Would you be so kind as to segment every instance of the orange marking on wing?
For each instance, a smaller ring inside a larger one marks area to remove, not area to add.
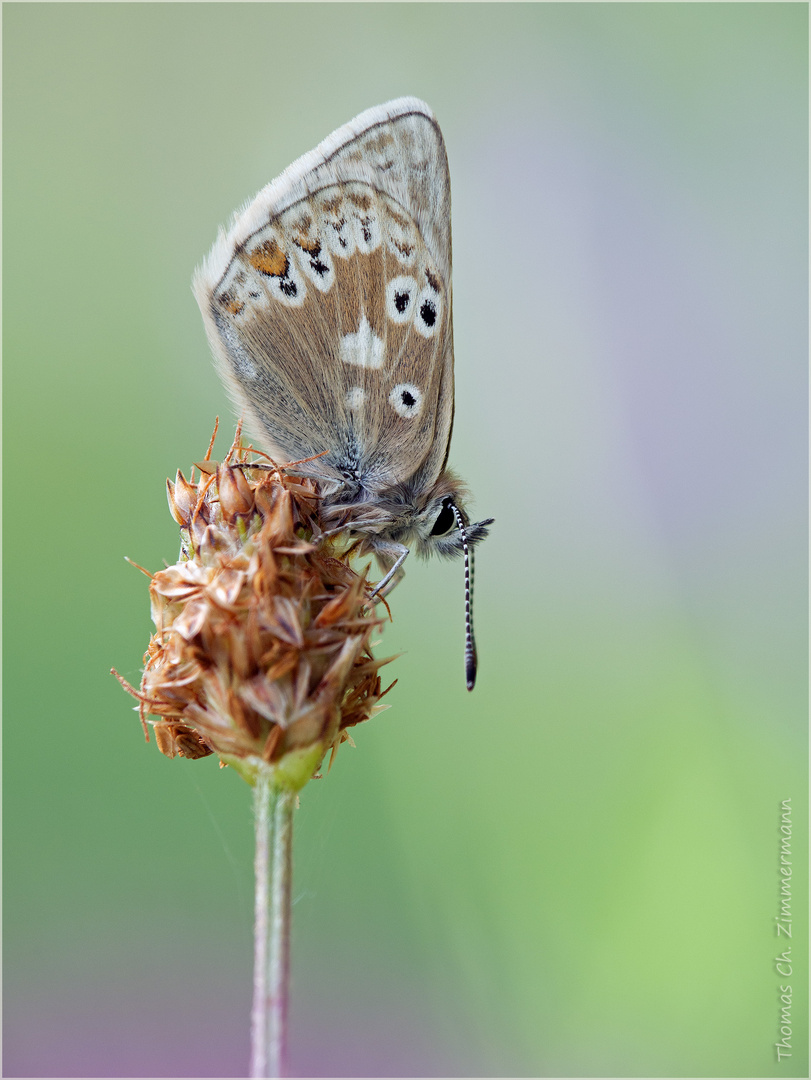
[[[303,233],[299,233],[293,237],[295,244],[309,254],[315,256],[319,255],[321,251],[321,245],[317,238],[310,238]]]
[[[245,309],[245,303],[237,298],[232,292],[228,291],[220,295],[220,303],[233,315],[238,315]]]
[[[277,241],[271,238],[261,244],[248,255],[249,261],[254,268],[266,276],[285,276],[289,267],[289,262],[286,254]]]

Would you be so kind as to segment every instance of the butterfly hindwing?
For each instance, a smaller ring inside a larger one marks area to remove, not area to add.
[[[420,475],[422,483],[434,481],[445,460],[453,410],[453,365],[451,321],[449,187],[444,145],[429,109],[414,99],[405,99],[368,112],[340,129],[264,189],[216,246],[194,284],[220,368],[261,443],[284,459],[295,460],[328,451],[312,470],[339,479],[355,464],[368,487],[381,489]],[[447,217],[436,214],[436,204],[448,206]]]

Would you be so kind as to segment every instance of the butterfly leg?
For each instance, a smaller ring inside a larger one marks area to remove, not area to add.
[[[371,595],[372,599],[379,596],[381,600],[401,581],[405,573],[401,568],[410,550],[403,545],[392,542],[378,545],[375,550],[375,554],[383,567],[389,567]]]

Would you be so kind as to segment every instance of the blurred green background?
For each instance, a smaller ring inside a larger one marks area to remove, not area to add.
[[[296,1075],[807,1076],[806,802],[807,7],[803,4],[286,5],[282,4],[10,4],[4,5],[5,447],[5,1076],[245,1075],[251,966],[252,843],[249,788],[214,760],[168,761],[148,744],[110,666],[137,682],[150,627],[146,581],[122,556],[154,569],[177,556],[178,534],[165,505],[164,478],[203,455],[216,413],[233,425],[189,287],[191,273],[232,211],[295,158],[362,109],[406,93],[426,98],[443,126],[453,178],[457,411],[451,459],[473,486],[477,514],[498,519],[476,562],[480,685],[464,691],[461,566],[410,562],[381,651],[402,651],[389,712],[359,731],[328,777],[305,788],[296,824],[292,1062]],[[790,799],[795,822],[794,938],[777,940],[780,801]],[[793,1057],[776,1064],[780,982],[773,958],[793,948]]]

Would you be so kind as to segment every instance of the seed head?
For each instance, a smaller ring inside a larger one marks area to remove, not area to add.
[[[186,480],[181,472],[167,484],[169,507],[182,532],[180,561],[150,576],[151,611],[156,630],[149,643],[139,692],[117,676],[137,700],[146,738],[151,724],[159,750],[168,757],[200,758],[214,753],[254,784],[258,769],[271,768],[274,785],[296,791],[310,779],[327,753],[349,738],[347,729],[384,710],[379,669],[387,661],[373,658],[370,638],[383,622],[374,613],[370,584],[349,565],[352,549],[338,534],[323,535],[318,488],[313,480],[294,476],[286,469],[248,463],[246,450],[237,447],[239,435],[224,463],[201,461],[199,479]]]

